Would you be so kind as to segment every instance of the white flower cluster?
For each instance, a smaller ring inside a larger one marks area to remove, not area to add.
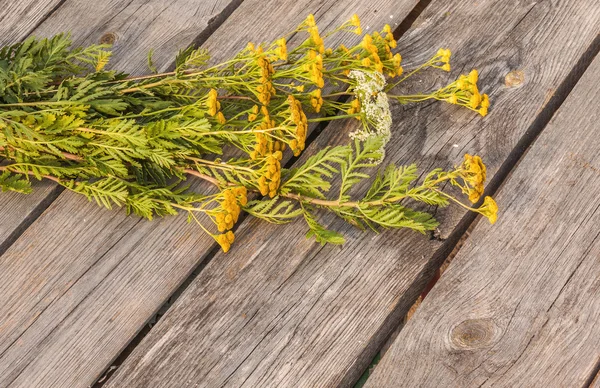
[[[384,138],[383,147],[388,142],[391,136],[391,131],[392,119],[389,104],[388,96],[383,90],[386,84],[385,77],[380,73],[354,70],[349,73],[348,77],[356,81],[354,88],[354,93],[361,103],[361,110],[363,114],[363,128],[351,133],[350,138],[355,139],[364,140],[370,137],[377,136]],[[384,149],[382,147],[381,151],[383,160]]]

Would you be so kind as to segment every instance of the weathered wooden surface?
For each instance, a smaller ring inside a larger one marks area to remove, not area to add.
[[[147,56],[150,49],[154,49],[153,61],[159,71],[165,71],[174,61],[174,57],[179,50],[188,46],[196,39],[211,33],[243,0],[172,0],[168,1],[152,0],[117,0],[95,1],[68,0],[32,33],[36,35],[50,36],[68,29],[82,43],[100,42],[113,44],[113,56],[109,66],[135,74],[148,72]]]
[[[0,386],[12,382],[13,386],[84,385],[93,382],[210,251],[216,245],[200,231],[185,222],[184,216],[145,223],[117,212],[110,212],[69,193],[63,193],[2,257],[0,264],[0,282],[11,299],[6,303],[0,303],[0,316],[10,316],[0,328]],[[324,30],[336,25],[361,9],[360,1],[342,3],[305,1],[285,4],[267,4],[261,1],[247,1],[205,45],[219,58],[227,57],[246,45],[247,40],[264,40],[279,36],[297,25],[310,11],[314,11]],[[377,11],[385,12],[386,20],[379,23],[380,28],[385,22],[399,23],[415,4],[413,0],[400,3],[391,0],[377,3]],[[374,26],[381,17],[379,12],[364,12],[364,21]],[[70,18],[60,16],[61,8],[53,18],[64,22]],[[56,27],[48,27],[45,33],[52,33]],[[70,8],[66,8],[68,15],[75,15]],[[88,24],[96,19],[90,14]],[[357,35],[345,38],[357,40]],[[390,19],[391,9],[396,14]],[[188,6],[188,15],[193,15]]]
[[[344,230],[349,239],[343,248],[327,246],[323,248],[302,240],[306,228],[300,223],[279,227],[265,225],[253,220],[245,220],[237,233],[239,243],[226,255],[218,253],[109,381],[109,387],[182,386],[324,386],[349,385],[356,380],[421,290],[429,264],[438,249],[445,250],[442,243],[403,231],[372,235],[346,228],[341,222],[334,221],[331,227]],[[600,8],[594,0],[576,4],[565,2],[511,3],[490,1],[470,2],[434,1],[399,45],[404,58],[424,59],[439,47],[453,48],[455,68],[467,70],[466,65],[481,68],[483,90],[492,92],[494,109],[485,120],[453,107],[432,105],[421,108],[395,108],[395,130],[393,140],[388,146],[388,160],[403,163],[418,161],[425,168],[457,164],[464,152],[481,153],[489,166],[489,175],[493,176],[523,135],[542,114],[548,115],[546,105],[581,57],[589,55],[588,48],[600,31]],[[317,146],[347,142],[347,133],[353,129],[351,124],[330,125],[310,148],[308,154]],[[455,208],[438,214],[451,229],[465,213]],[[512,71],[522,71],[526,78],[522,84],[505,83],[505,76]],[[428,75],[420,87],[430,86],[440,79]]]
[[[479,224],[454,261],[378,365],[367,385],[375,387],[495,386],[500,387],[583,387],[590,383],[598,371],[600,359],[600,207],[600,140],[598,123],[600,119],[600,57],[598,57],[503,187],[497,198],[502,207],[502,216],[496,227]]]
[[[22,1],[6,1],[2,2],[2,11],[0,14],[0,30],[2,33],[0,36],[0,44],[4,45],[14,43],[20,41],[28,35],[56,9],[61,4],[61,0],[26,0]]]

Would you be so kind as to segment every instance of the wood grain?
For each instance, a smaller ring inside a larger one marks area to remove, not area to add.
[[[209,33],[240,4],[242,0],[211,0],[207,1],[179,0],[162,1],[158,0],[116,0],[94,1],[66,0],[58,12],[53,13],[46,22],[39,26],[33,33],[39,36],[50,36],[68,29],[80,44],[97,43],[113,43],[113,56],[109,66],[133,74],[148,73],[147,58],[149,50],[154,48],[153,61],[159,71],[166,71],[174,62],[174,58],[179,50],[187,47],[204,33]]]
[[[1,30],[0,41],[1,45],[11,44],[20,41],[29,34],[54,11],[59,7],[64,0],[25,0],[23,1],[6,1],[2,3],[2,11],[0,15],[0,32]]]
[[[217,254],[109,381],[109,387],[182,386],[349,386],[355,382],[421,291],[436,257],[448,250],[442,242],[404,231],[386,232],[379,235],[367,234],[348,228],[338,221],[329,222],[332,228],[344,231],[348,238],[345,247],[319,246],[301,239],[307,228],[300,222],[282,227],[266,225],[254,220],[245,220],[237,233],[237,244],[229,254]],[[418,162],[425,169],[459,163],[464,152],[482,154],[489,167],[489,173],[492,177],[520,139],[544,110],[550,96],[557,90],[600,32],[600,8],[594,0],[574,5],[567,2],[511,2],[433,1],[399,44],[403,57],[424,60],[440,47],[450,47],[454,53],[455,76],[473,66],[480,68],[483,87],[493,97],[493,110],[485,120],[452,106],[436,104],[419,107],[394,107],[394,137],[388,147],[387,160],[402,163]],[[327,144],[345,143],[354,123],[329,125],[308,150],[308,154]],[[445,74],[426,74],[422,82],[409,85],[411,89],[432,87],[448,80]],[[450,231],[465,213],[454,208],[437,214]],[[505,86],[505,75],[514,70],[522,70],[526,80],[519,85]]]
[[[0,316],[7,316],[0,330],[0,386],[86,386],[94,381],[214,247],[214,241],[193,226],[186,223],[185,217],[175,217],[143,223],[118,211],[109,212],[85,201],[70,193],[63,193],[1,258],[0,265],[0,283],[5,287],[9,300],[0,304]],[[314,11],[324,31],[351,17],[352,13],[361,9],[360,1],[341,3],[332,0],[327,2],[306,1],[289,3],[267,3],[258,0],[245,2],[204,46],[214,53],[215,60],[230,56],[245,46],[248,40],[260,41],[284,34],[298,24],[310,11]],[[391,0],[373,3],[379,12],[386,12],[386,22],[399,23],[415,4],[413,0],[400,3]],[[372,26],[382,25],[380,14],[374,11],[365,11],[364,20]],[[69,17],[56,15],[52,19],[62,23],[77,14],[66,7]],[[189,6],[179,12],[193,16],[193,9]],[[127,25],[147,23],[141,20],[122,22]],[[58,27],[39,28],[50,33]],[[95,23],[93,14],[86,23]],[[208,186],[194,186],[200,190],[206,190]],[[359,39],[355,34],[344,39]],[[395,15],[390,19],[389,10],[394,10]],[[107,22],[102,18],[100,26]],[[140,11],[137,18],[145,14]]]
[[[498,195],[503,215],[495,227],[479,224],[456,258],[380,362],[366,386],[373,387],[493,386],[498,387],[585,387],[595,377],[600,361],[600,239],[600,197],[597,192],[600,185],[600,142],[598,123],[600,119],[600,92],[597,81],[600,76],[600,57],[597,57],[546,129],[533,145]]]

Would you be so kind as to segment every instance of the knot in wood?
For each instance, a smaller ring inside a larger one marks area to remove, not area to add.
[[[113,33],[108,32],[110,33],[105,33],[100,39],[100,43],[102,44],[106,44],[113,45],[116,40],[116,35]]]
[[[462,322],[453,328],[451,332],[451,343],[458,348],[465,349],[474,349],[486,347],[492,345],[499,338],[500,332],[498,326],[494,323],[492,319],[470,319]]]
[[[524,72],[520,70],[514,70],[510,72],[505,76],[505,85],[508,87],[516,87],[522,85],[525,80]]]

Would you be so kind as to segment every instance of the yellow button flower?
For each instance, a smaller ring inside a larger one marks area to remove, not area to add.
[[[489,196],[486,196],[483,204],[478,210],[479,213],[488,218],[490,224],[494,224],[497,220],[498,207],[497,204],[493,198]]]

